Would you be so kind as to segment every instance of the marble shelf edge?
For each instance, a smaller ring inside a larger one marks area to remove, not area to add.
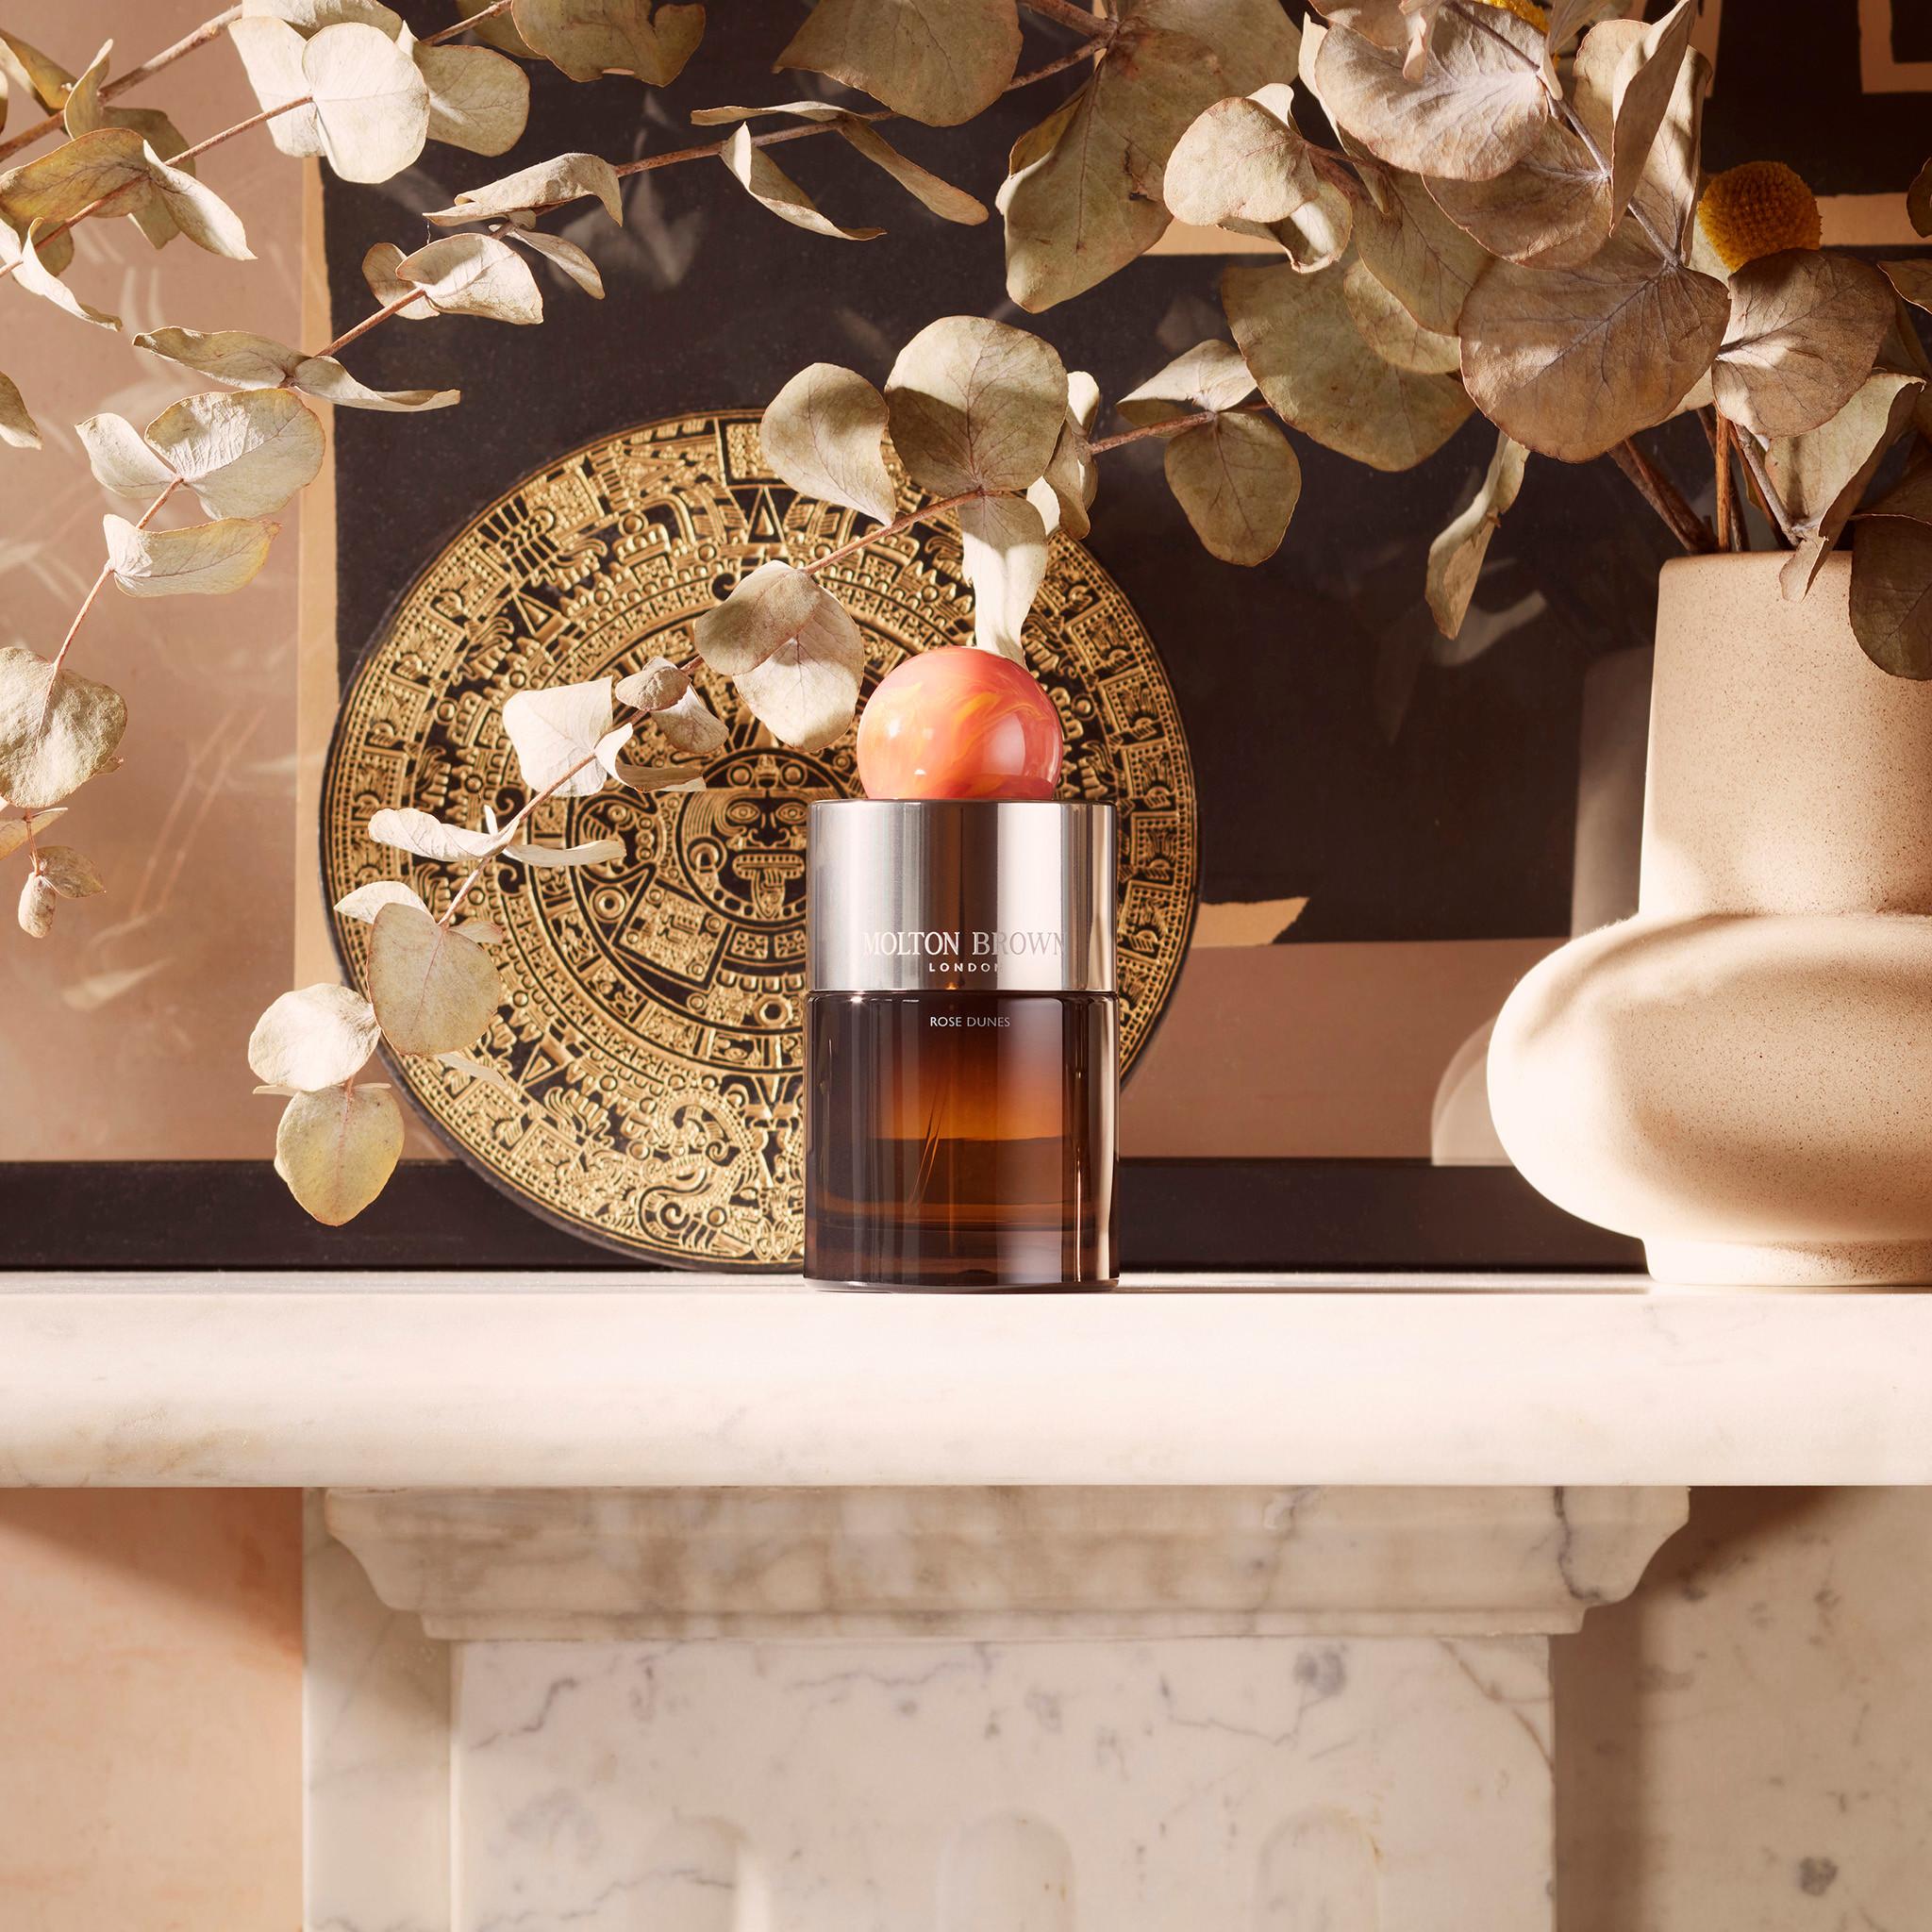
[[[429,1489],[1406,1486],[1885,1485],[1932,1483],[1932,1297],[1913,1295],[1685,1297],[1591,1291],[1407,1292],[1398,1286],[968,1299],[841,1295],[687,1285],[626,1291],[309,1276],[185,1276],[130,1286],[43,1276],[0,1277],[0,1484]]]

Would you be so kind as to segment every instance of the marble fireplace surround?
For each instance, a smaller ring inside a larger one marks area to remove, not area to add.
[[[0,1277],[0,1484],[301,1485],[310,1494],[306,1575],[307,1928],[325,1932],[1552,1932],[1553,1708],[1546,1640],[1630,1591],[1698,1483],[1932,1483],[1932,1300],[1906,1294],[1719,1299],[1641,1293],[1626,1279],[1160,1282],[1117,1296],[952,1300],[809,1293],[796,1284],[469,1276],[39,1277]]]

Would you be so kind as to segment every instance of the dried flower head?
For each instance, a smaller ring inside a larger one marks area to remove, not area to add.
[[[1727,269],[1733,272],[1760,258],[1790,249],[1817,250],[1822,240],[1822,221],[1817,200],[1801,176],[1782,162],[1757,160],[1714,175],[1707,185],[1699,208],[1699,222],[1704,234]]]

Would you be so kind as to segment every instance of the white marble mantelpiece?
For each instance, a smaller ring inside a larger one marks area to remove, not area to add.
[[[0,1277],[0,1484],[299,1485],[310,1491],[306,1587],[307,1932],[1550,1932],[1554,1783],[1548,1638],[1626,1593],[1683,1514],[1687,1483],[1932,1483],[1932,1297],[1706,1298],[1642,1293],[1628,1279],[1164,1281],[1114,1296],[865,1296],[691,1277]]]
[[[1703,1296],[1633,1292],[1631,1280],[1475,1284],[1310,1280],[1291,1288],[958,1298],[818,1293],[742,1278],[269,1275],[0,1276],[0,1485],[360,1486],[426,1488],[1035,1485],[1932,1484],[1932,1295]]]

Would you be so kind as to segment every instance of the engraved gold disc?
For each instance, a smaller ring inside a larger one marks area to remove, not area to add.
[[[505,1191],[575,1233],[658,1261],[694,1268],[797,1266],[802,1248],[802,1052],[806,805],[812,797],[858,792],[851,737],[814,756],[778,746],[739,703],[728,681],[699,672],[700,689],[731,733],[700,791],[641,796],[617,789],[544,807],[535,836],[548,843],[621,837],[625,858],[564,871],[499,861],[467,902],[508,934],[496,952],[507,1002],[478,1052],[522,1091],[523,1102],[425,1058],[399,1059],[395,1074],[450,1147]],[[375,878],[404,878],[440,911],[463,871],[375,845],[365,831],[375,810],[411,806],[470,827],[514,810],[526,793],[500,718],[514,691],[627,674],[655,655],[688,659],[693,621],[762,560],[823,557],[872,525],[854,512],[793,494],[762,462],[755,410],[661,419],[604,438],[553,462],[486,508],[430,563],[370,646],[344,694],[324,788],[323,870],[330,902]],[[1026,635],[1029,661],[1058,707],[1069,748],[1062,795],[1116,802],[1121,813],[1120,961],[1124,1063],[1143,1045],[1174,983],[1191,933],[1198,868],[1194,781],[1174,698],[1152,642],[1119,588],[1079,544],[1058,534]],[[824,574],[867,641],[867,691],[911,652],[972,638],[957,532],[943,525],[880,540]],[[348,977],[365,985],[369,926],[336,915],[334,931]]]

